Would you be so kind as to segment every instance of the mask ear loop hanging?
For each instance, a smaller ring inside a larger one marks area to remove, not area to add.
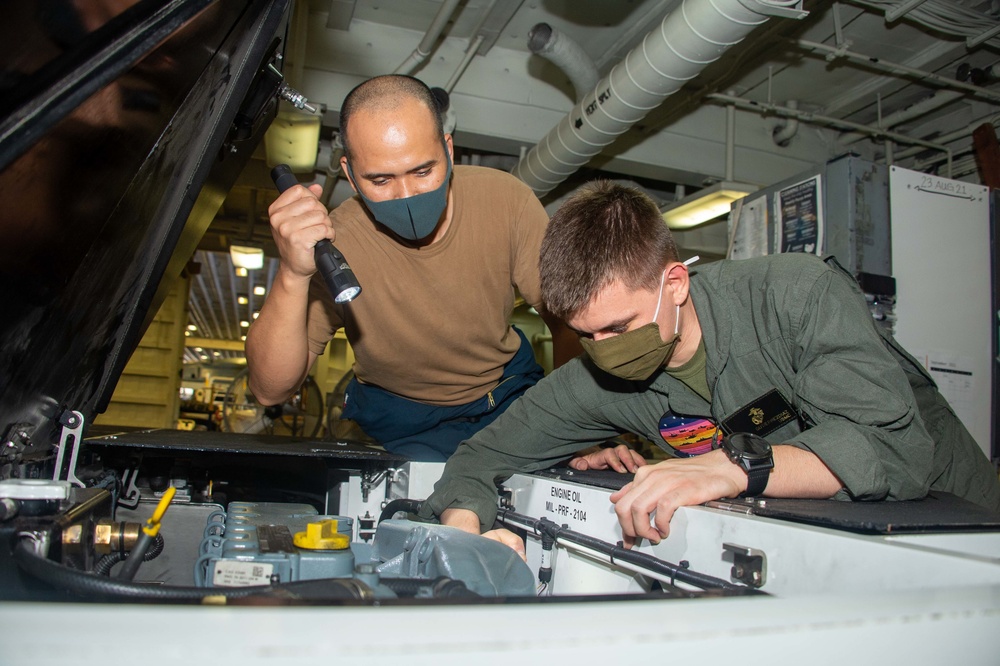
[[[679,304],[676,306],[675,327],[674,335],[679,335]],[[696,255],[682,262],[685,266],[689,266],[700,260],[700,255]]]

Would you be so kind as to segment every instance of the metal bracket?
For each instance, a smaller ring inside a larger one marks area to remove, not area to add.
[[[767,16],[774,16],[784,18],[801,19],[808,16],[809,12],[802,9],[804,2],[801,0],[793,4],[779,4],[776,2],[769,2],[766,0],[739,0],[740,4],[752,11]]]
[[[126,509],[133,510],[140,504],[141,493],[136,484],[139,471],[138,463],[134,469],[126,469],[123,476],[123,487],[122,494],[118,501],[118,506]]]
[[[383,470],[372,476],[371,471],[366,469],[361,471],[361,481],[362,501],[367,504],[371,491],[377,487],[389,473],[388,470]]]
[[[761,588],[766,581],[766,555],[763,551],[730,543],[722,543],[724,553],[732,553],[734,563],[731,569],[731,576],[734,581],[738,581],[754,588]]]
[[[80,412],[67,410],[59,417],[59,423],[63,426],[58,447],[58,451],[53,474],[53,480],[65,480],[78,487],[85,487],[84,483],[77,478],[76,470],[84,426],[84,417]],[[67,451],[69,452],[68,466],[66,465]]]
[[[9,427],[7,433],[0,442],[0,461],[12,463],[17,463],[21,458],[23,451],[30,446],[31,442],[29,432],[30,428],[30,424],[26,423],[15,423]]]

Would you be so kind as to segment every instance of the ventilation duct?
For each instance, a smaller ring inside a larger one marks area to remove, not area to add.
[[[569,36],[546,23],[537,23],[529,33],[528,46],[532,53],[543,57],[557,66],[567,75],[575,90],[575,101],[580,101],[583,96],[594,89],[599,77],[599,73],[596,66],[581,46]]]
[[[772,15],[801,18],[807,13],[797,9],[801,0],[683,0],[680,8],[666,16],[663,21],[575,106],[566,117],[520,160],[512,173],[532,188],[539,197],[549,192],[676,91]]]

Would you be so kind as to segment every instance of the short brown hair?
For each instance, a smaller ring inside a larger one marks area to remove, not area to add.
[[[443,122],[437,103],[429,87],[420,80],[410,76],[390,74],[374,77],[358,85],[348,93],[340,111],[340,136],[346,155],[350,160],[350,152],[348,138],[348,127],[351,116],[360,109],[367,109],[377,111],[390,111],[398,107],[401,101],[406,98],[412,98],[426,106],[432,117],[437,134],[444,135]]]
[[[548,311],[563,319],[571,318],[592,301],[598,292],[618,279],[629,289],[651,289],[658,284],[664,266],[671,261],[679,261],[675,242],[655,203],[640,190],[607,181],[596,181],[585,186],[562,205],[550,221],[542,243],[540,255],[540,275],[542,299]]]

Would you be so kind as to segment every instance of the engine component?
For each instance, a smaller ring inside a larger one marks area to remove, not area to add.
[[[295,533],[309,534],[311,524],[319,524],[325,520],[336,521],[337,529],[349,544],[353,520],[343,516],[319,516],[312,506],[301,504],[231,502],[229,506],[221,539],[214,534],[217,527],[211,520],[207,526],[203,552],[196,565],[195,581],[206,586],[235,587],[324,578],[341,578],[353,576],[356,555],[350,547],[326,548],[298,548],[295,542]]]

